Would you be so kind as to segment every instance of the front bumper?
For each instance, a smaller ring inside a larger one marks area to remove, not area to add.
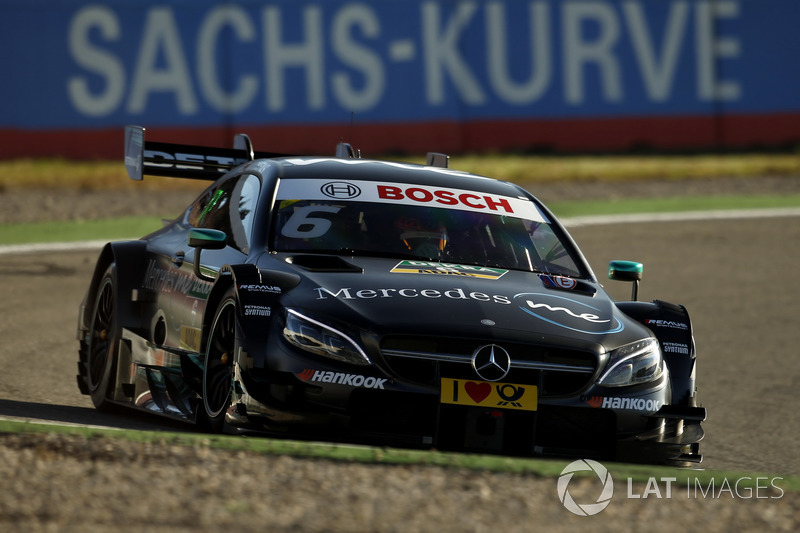
[[[299,360],[295,356],[293,369],[283,371],[246,369],[236,364],[234,398],[227,419],[229,428],[237,433],[253,431],[330,440],[514,455],[576,457],[685,465],[700,462],[699,441],[704,437],[700,424],[705,418],[705,409],[670,405],[668,374],[649,384],[618,390],[593,386],[576,395],[555,397],[541,396],[535,411],[524,411],[488,406],[453,405],[440,402],[440,388],[404,382],[381,372],[377,367],[350,367],[346,369],[322,366],[317,359]]]

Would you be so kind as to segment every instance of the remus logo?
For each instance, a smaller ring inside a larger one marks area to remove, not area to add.
[[[597,335],[621,332],[625,326],[609,311],[605,311],[574,299],[558,295],[535,293],[521,293],[514,296],[521,310],[541,320],[557,326],[581,333]]]

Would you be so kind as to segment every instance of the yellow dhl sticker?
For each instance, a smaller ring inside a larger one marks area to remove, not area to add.
[[[201,346],[202,329],[188,326],[181,326],[181,341],[180,348],[192,351],[200,351]]]
[[[470,277],[496,280],[503,276],[509,270],[496,268],[471,265],[463,265],[425,261],[405,260],[397,264],[390,272],[393,273],[402,273]]]
[[[460,380],[449,378],[442,378],[440,398],[441,403],[475,406],[532,411],[537,411],[538,401],[538,395],[537,386],[465,380]]]

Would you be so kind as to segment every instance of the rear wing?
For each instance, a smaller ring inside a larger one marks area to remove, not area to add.
[[[259,158],[270,158],[291,155],[265,152],[254,152],[251,141],[246,134],[238,134],[234,136],[233,148],[221,148],[158,142],[145,141],[145,128],[138,126],[125,126],[125,164],[128,175],[132,180],[142,180],[144,175],[164,176],[214,181],[230,170],[241,164]]]

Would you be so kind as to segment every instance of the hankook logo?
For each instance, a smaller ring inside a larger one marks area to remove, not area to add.
[[[345,182],[328,182],[323,185],[320,190],[324,194],[329,197],[337,199],[351,199],[361,195],[361,189],[357,186],[351,183]]]
[[[485,381],[498,381],[504,378],[508,374],[511,364],[511,360],[507,351],[500,346],[493,344],[480,346],[472,355],[472,366],[478,376]]]

